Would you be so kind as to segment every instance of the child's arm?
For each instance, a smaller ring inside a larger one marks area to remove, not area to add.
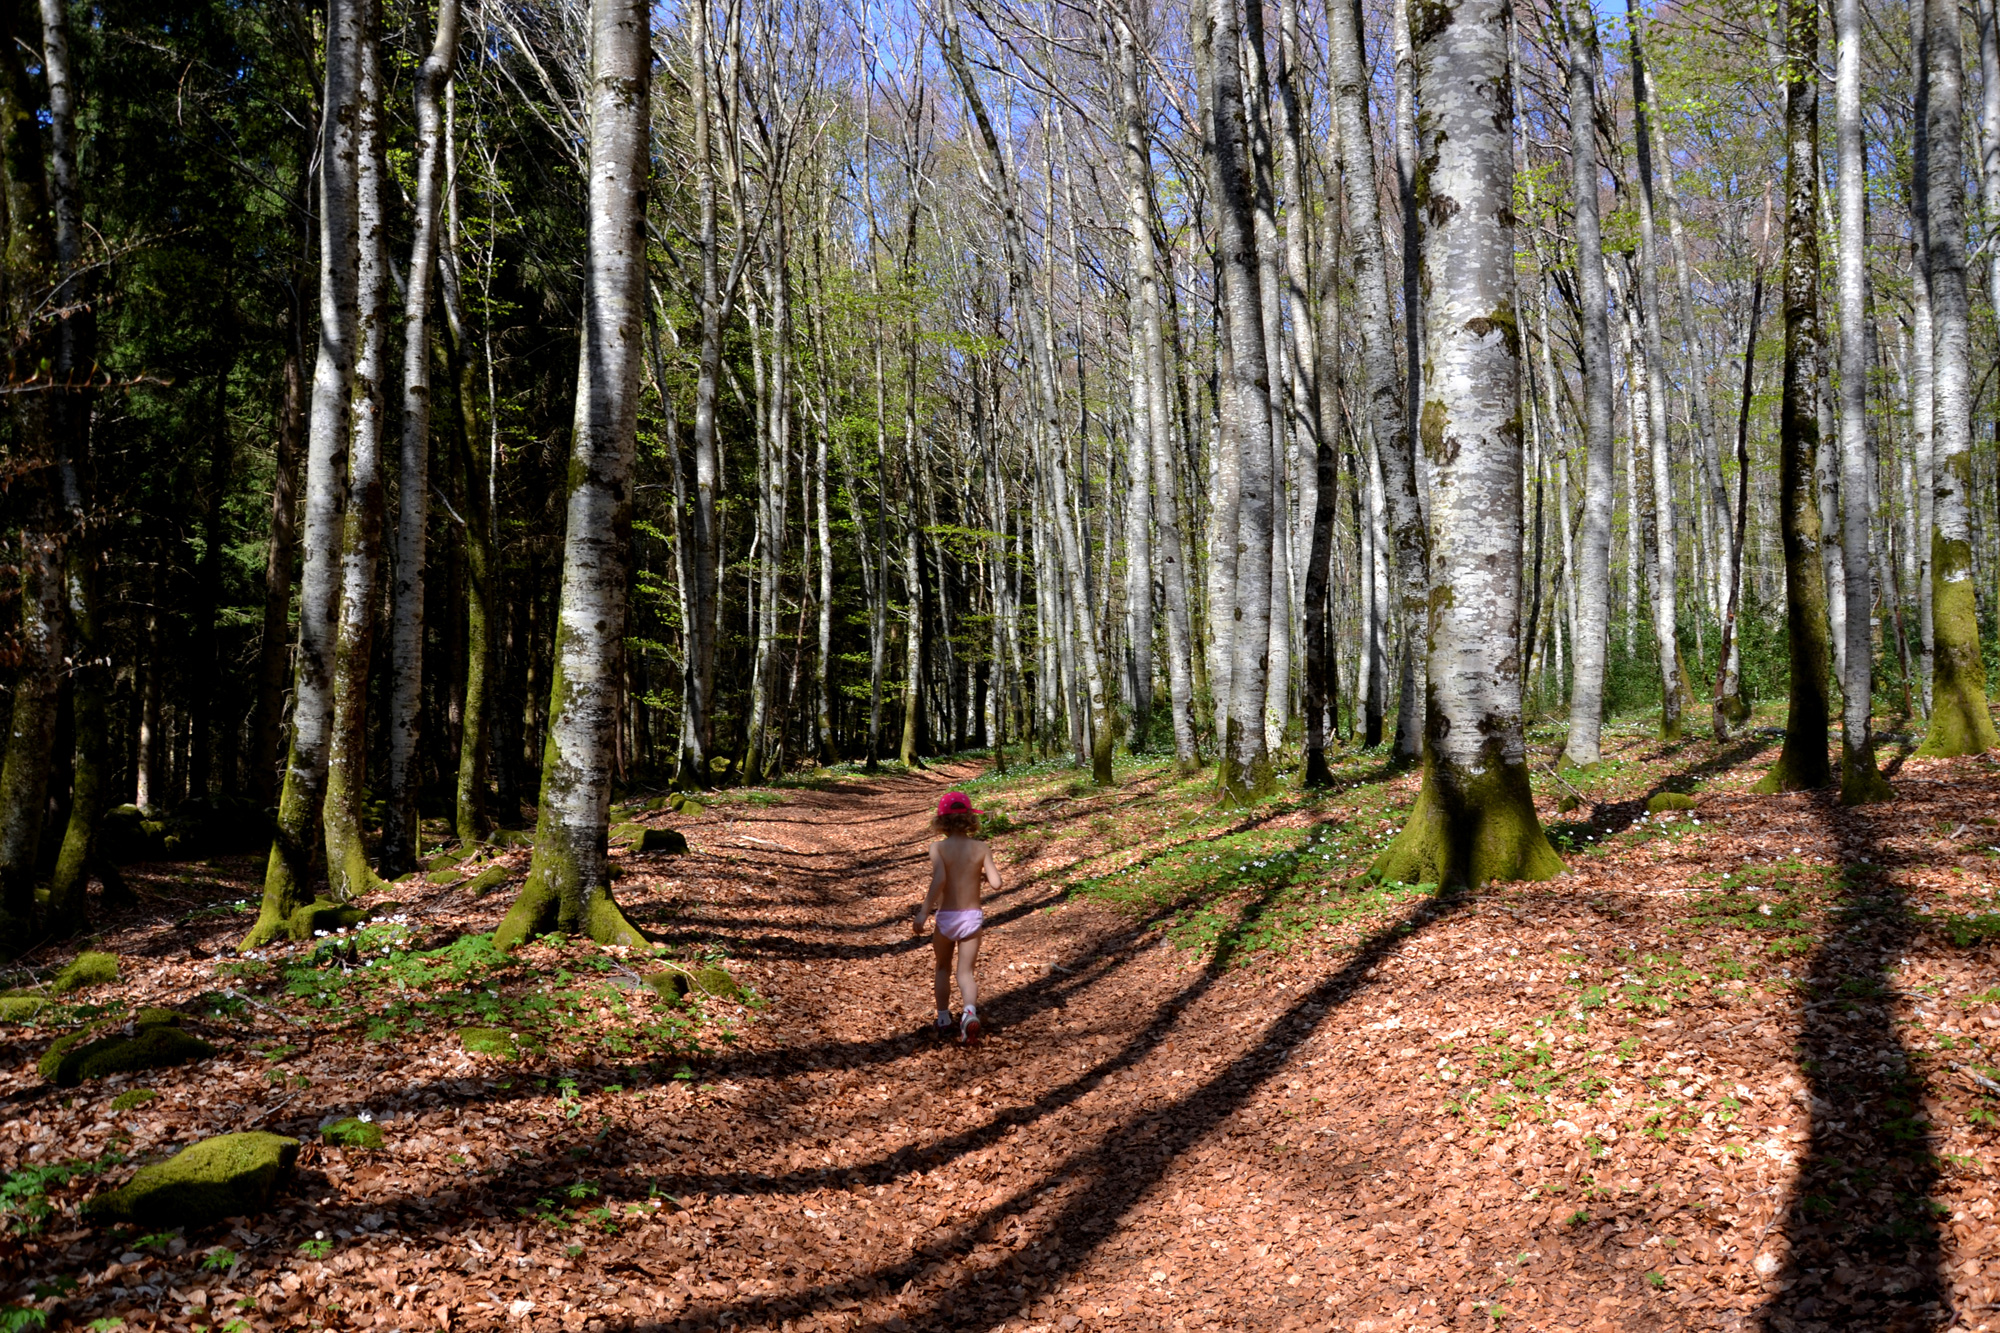
[[[985,848],[981,867],[985,880],[991,891],[996,892],[1003,886],[993,851],[990,843]]]
[[[927,916],[935,909],[934,904],[941,902],[941,896],[945,881],[945,872],[937,843],[930,848],[931,876],[929,888],[925,898],[918,904],[913,921],[913,934],[922,935]]]

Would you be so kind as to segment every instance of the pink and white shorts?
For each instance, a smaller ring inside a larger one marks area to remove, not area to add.
[[[960,910],[940,910],[935,913],[935,931],[937,935],[955,942],[964,940],[980,932],[983,926],[983,909],[964,909]]]

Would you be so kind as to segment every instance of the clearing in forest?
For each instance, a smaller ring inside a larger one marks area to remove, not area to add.
[[[401,903],[376,924],[251,958],[227,955],[254,911],[252,861],[132,867],[144,908],[98,938],[121,972],[0,1029],[7,1300],[78,1328],[918,1329],[1999,1329],[2000,981],[2000,766],[1985,758],[1927,762],[1884,747],[1896,800],[1848,811],[1819,796],[1751,794],[1772,742],[1661,744],[1626,731],[1581,792],[1555,781],[1537,750],[1537,797],[1569,875],[1448,898],[1371,884],[1359,873],[1398,824],[1416,780],[1356,755],[1325,794],[1285,793],[1245,813],[1216,810],[1208,783],[1137,761],[1101,791],[1070,767],[957,764],[872,778],[843,771],[641,818],[686,834],[687,856],[624,855],[618,890],[630,914],[683,965],[680,985],[623,951],[551,939],[504,957],[485,943],[526,863],[520,849],[394,888]],[[978,1049],[931,1040],[930,944],[909,934],[936,795],[958,784],[986,810],[1007,885],[988,899]],[[195,1139],[252,1128],[307,1143],[267,1210],[215,1226],[92,1225],[86,1198]],[[162,1004],[216,1052],[191,1064],[55,1087],[34,1066],[55,1035]],[[1646,812],[1660,793],[1686,794],[1692,808]]]

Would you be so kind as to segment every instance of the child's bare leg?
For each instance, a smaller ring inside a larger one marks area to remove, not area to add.
[[[934,986],[936,1007],[941,1014],[949,1011],[954,942],[940,934],[933,937],[935,963]]]
[[[969,1011],[975,1010],[977,1001],[977,986],[975,974],[976,960],[982,935],[975,934],[959,942],[957,961],[957,980],[964,1008]]]

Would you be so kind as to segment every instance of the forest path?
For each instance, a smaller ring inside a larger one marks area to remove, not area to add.
[[[1299,1082],[1279,1087],[1288,1060],[1300,1060],[1326,1001],[1357,981],[1383,950],[1366,952],[1310,991],[1195,966],[1131,917],[1090,902],[1062,902],[1064,858],[1040,842],[999,848],[1005,886],[991,897],[979,969],[985,1041],[970,1049],[932,1036],[932,948],[908,924],[927,879],[928,820],[939,794],[978,770],[967,766],[836,784],[698,826],[697,855],[728,867],[698,904],[700,931],[729,939],[734,965],[771,1004],[737,1051],[699,1073],[709,1088],[698,1150],[673,1188],[701,1191],[723,1255],[709,1250],[682,1320],[712,1326],[940,1328],[1074,1327],[1077,1320],[1139,1327],[1327,1325],[1333,1256],[1314,1238],[1313,1176],[1368,1177],[1400,1132],[1378,1130],[1370,1151],[1314,1151],[1312,1162],[1274,1164],[1284,1118],[1306,1104]],[[1240,1150],[1215,1153],[1217,1139],[1247,1136]]]
[[[1354,756],[1331,792],[1284,791],[1245,816],[1215,809],[1204,781],[1137,764],[1106,790],[1053,763],[997,777],[970,764],[715,794],[704,810],[645,816],[687,834],[687,855],[622,855],[618,899],[681,959],[716,957],[757,993],[748,1004],[657,1005],[625,952],[548,938],[502,960],[481,949],[513,891],[477,896],[450,871],[398,886],[411,951],[341,962],[339,939],[231,958],[254,905],[255,859],[132,866],[145,903],[99,936],[122,972],[92,1003],[175,1006],[219,1047],[212,1059],[142,1076],[157,1098],[120,1110],[126,1080],[59,1090],[34,1073],[47,1028],[0,1030],[0,1172],[99,1161],[53,1193],[62,1221],[0,1239],[0,1279],[77,1281],[72,1323],[111,1316],[133,1330],[191,1327],[199,1310],[254,1309],[251,1327],[629,1330],[1002,1331],[1656,1329],[2000,1329],[1994,1078],[2000,1078],[1999,766],[1985,759],[1896,763],[1894,803],[1845,811],[1822,796],[1753,793],[1772,747],[1621,739],[1592,821],[1563,823],[1549,793],[1542,817],[1570,849],[1565,877],[1442,899],[1354,874],[1401,820],[1416,779]],[[971,1049],[932,1037],[931,946],[910,933],[937,796],[961,782],[1005,824],[979,977],[987,1040]],[[69,1222],[86,1193],[198,1138],[263,1127],[308,1141],[296,1183],[258,1217],[148,1236]],[[368,1111],[387,1132],[379,1152],[312,1143],[330,1118]],[[471,1054],[453,1031],[472,1021],[517,1029],[519,1061]],[[1641,819],[1647,792],[1694,786],[1695,811]],[[526,850],[490,855],[518,883]]]

